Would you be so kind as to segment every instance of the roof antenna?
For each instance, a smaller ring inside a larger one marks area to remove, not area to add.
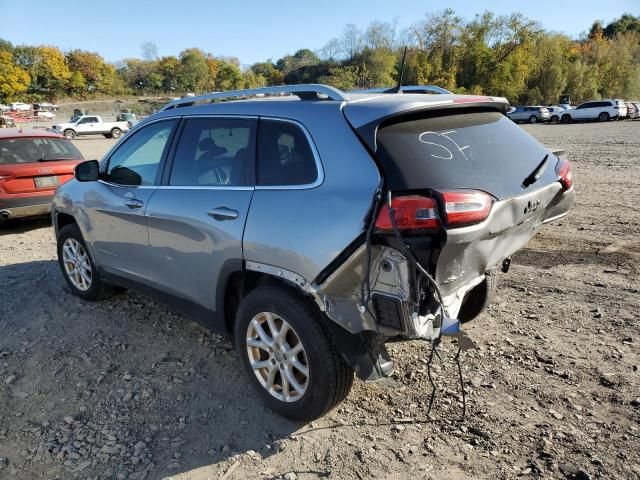
[[[403,77],[405,64],[405,60],[407,51],[407,47],[405,44],[402,57],[400,73],[398,78],[398,82],[395,88],[388,90],[389,93],[402,93],[401,86],[402,88]]]

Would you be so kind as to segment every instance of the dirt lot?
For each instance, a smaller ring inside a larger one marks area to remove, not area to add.
[[[640,122],[525,127],[546,145],[565,147],[574,163],[578,194],[571,216],[541,230],[528,247],[515,257],[509,274],[502,275],[498,299],[482,317],[464,327],[478,347],[462,355],[468,404],[466,421],[459,422],[461,407],[451,340],[444,340],[434,371],[439,393],[430,419],[425,417],[430,390],[426,369],[427,345],[419,342],[391,345],[397,373],[388,384],[357,384],[346,401],[323,419],[307,425],[288,422],[264,409],[252,394],[229,343],[192,322],[137,294],[127,293],[101,303],[88,304],[70,295],[57,268],[52,230],[46,221],[27,222],[0,231],[0,463],[0,478],[200,479],[227,478],[430,478],[437,479],[480,478],[640,478],[640,206]],[[90,159],[105,151],[113,141],[83,138],[76,143]]]

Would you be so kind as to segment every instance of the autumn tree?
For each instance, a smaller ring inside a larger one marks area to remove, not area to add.
[[[11,100],[16,96],[27,91],[31,80],[27,71],[17,65],[11,53],[3,49],[0,53],[0,98],[3,100]]]

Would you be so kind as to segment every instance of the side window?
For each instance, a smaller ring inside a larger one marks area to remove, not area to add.
[[[249,119],[204,117],[187,119],[178,144],[169,180],[169,185],[196,186],[243,186],[248,184],[247,169],[252,156],[251,152],[255,137],[253,132],[255,121]]]
[[[306,136],[302,129],[291,122],[261,119],[258,134],[258,165],[257,184],[263,186],[284,186],[307,185],[316,181],[318,173],[314,156]]]
[[[139,130],[124,142],[109,158],[107,170],[104,179],[115,184],[133,186],[145,186],[154,185],[160,164],[168,146],[172,131],[176,124],[175,119],[153,123]]]

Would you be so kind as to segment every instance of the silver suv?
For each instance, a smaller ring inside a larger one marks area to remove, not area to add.
[[[510,256],[527,243],[539,226],[566,214],[574,194],[571,167],[562,152],[551,152],[504,116],[509,106],[504,98],[453,95],[397,94],[347,94],[323,85],[299,85],[211,94],[177,100],[139,124],[101,160],[80,163],[73,180],[58,188],[52,211],[61,270],[72,292],[88,301],[102,299],[125,286],[153,296],[210,327],[231,336],[251,383],[269,407],[287,417],[305,421],[322,415],[345,398],[351,388],[354,370],[365,381],[388,377],[394,369],[384,344],[391,339],[423,339],[433,342],[479,314],[493,295],[497,270],[508,270]]]

